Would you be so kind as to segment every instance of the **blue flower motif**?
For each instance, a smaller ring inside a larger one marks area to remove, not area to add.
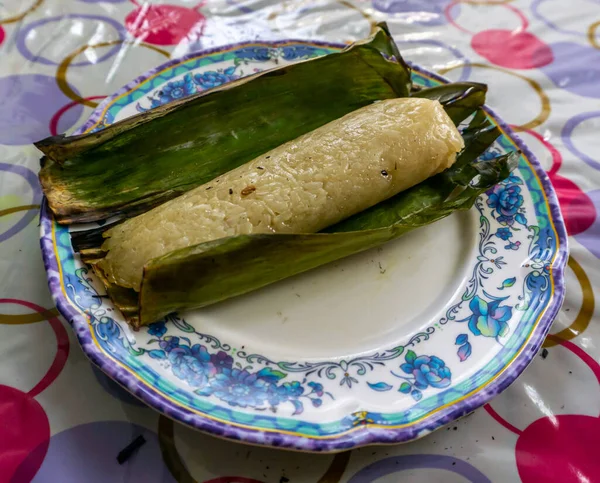
[[[525,226],[527,225],[527,220],[523,213],[517,213],[516,217],[515,215],[515,220],[519,223]]]
[[[313,382],[312,381],[307,384],[318,397],[322,397],[324,393],[323,389],[323,385],[321,383]]]
[[[301,396],[304,392],[304,388],[299,381],[295,381],[291,382],[287,382],[282,384],[277,388],[282,391],[290,397],[288,398],[297,398]]]
[[[211,362],[211,358],[205,346],[196,344],[191,347],[181,345],[171,350],[168,355],[169,362],[171,363],[172,370],[176,377],[185,381],[193,387],[202,387],[206,385],[209,378],[217,373],[215,366]]]
[[[509,244],[505,246],[506,249],[517,250],[518,250],[521,244],[520,240],[515,242],[509,242]]]
[[[513,225],[519,209],[523,203],[523,197],[521,194],[521,188],[515,184],[497,184],[491,189],[487,191],[488,199],[487,204],[498,213],[497,221],[501,224],[511,226]]]
[[[269,386],[268,395],[269,404],[272,406],[276,406],[283,402],[296,399],[303,395],[305,389],[298,380],[284,383],[278,386],[274,385]]]
[[[224,351],[220,351],[211,355],[210,358],[213,365],[214,365],[218,372],[220,372],[224,369],[231,369],[233,364],[233,358]]]
[[[271,58],[270,49],[266,47],[248,47],[237,50],[236,55],[237,58],[247,60],[267,61]]]
[[[466,334],[460,334],[456,337],[455,344],[456,345],[462,345],[468,342],[468,335]]]
[[[180,341],[179,337],[165,337],[164,339],[160,341],[159,345],[161,349],[166,350],[164,351],[169,352],[178,347],[179,347],[179,341]]]
[[[523,184],[523,181],[517,176],[513,174],[511,174],[505,181],[505,183],[512,184],[519,184],[519,185]]]
[[[197,391],[200,395],[213,395],[233,406],[246,407],[261,407],[268,398],[271,385],[257,376],[245,370],[223,368],[221,372],[215,375],[211,380],[209,385],[204,387]]]
[[[283,53],[282,55],[285,60],[292,60],[300,58],[305,58],[313,56],[315,52],[315,47],[309,46],[286,46],[282,48]]]
[[[469,320],[469,329],[476,336],[481,335],[494,338],[505,335],[508,331],[508,326],[507,321],[512,317],[512,308],[506,305],[502,306],[500,304],[502,300],[493,300],[490,304],[476,295],[470,302],[469,307],[472,311],[472,315],[462,321]]]
[[[213,88],[236,79],[240,76],[238,76],[233,74],[235,70],[235,66],[233,66],[223,71],[208,71],[201,74],[194,74],[194,81],[202,90]]]
[[[167,331],[167,329],[165,325],[165,321],[160,321],[148,325],[148,333],[153,336],[161,338]]]
[[[152,100],[152,107],[158,107],[159,105],[163,105],[178,99],[194,94],[196,90],[194,83],[190,74],[186,74],[182,80],[169,82],[158,92],[158,97]]]
[[[513,234],[510,229],[511,228],[505,227],[501,228],[500,228],[496,231],[495,235],[499,238],[506,241],[507,240],[513,236]]]
[[[167,357],[164,351],[162,350],[151,350],[147,352],[151,358],[160,360],[165,359]]]
[[[472,352],[472,347],[470,343],[466,341],[466,343],[460,346],[457,352],[460,361],[463,362],[469,358]]]
[[[415,379],[413,384],[418,389],[423,390],[430,386],[436,388],[444,388],[450,385],[452,376],[450,369],[446,367],[445,362],[436,356],[416,356],[413,351],[408,351],[405,357],[406,362],[400,366],[405,373],[413,375]]]

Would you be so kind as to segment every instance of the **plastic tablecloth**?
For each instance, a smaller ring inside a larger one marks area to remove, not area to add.
[[[576,482],[600,482],[600,346],[600,330],[595,301],[600,285],[600,54],[600,4],[599,0],[464,0],[293,0],[172,0],[168,2],[132,0],[4,0],[0,2],[0,482],[206,482],[219,483],[352,482]],[[545,166],[558,194],[570,238],[566,300],[540,355],[509,389],[475,413],[414,443],[385,447],[370,447],[332,455],[313,455],[246,446],[203,435],[165,418],[148,409],[89,364],[67,325],[52,306],[39,249],[37,216],[42,195],[36,179],[40,155],[30,143],[50,135],[75,130],[102,98],[156,65],[190,52],[242,41],[295,38],[348,42],[368,36],[374,22],[386,20],[405,58],[454,79],[470,79],[490,84],[488,102],[515,128]],[[122,465],[116,455],[141,435],[146,442]]]

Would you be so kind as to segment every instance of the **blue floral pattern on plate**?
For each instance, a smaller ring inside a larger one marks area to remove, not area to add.
[[[73,254],[68,229],[54,223],[45,211],[42,217],[42,243],[51,289],[59,307],[75,327],[84,351],[112,377],[157,409],[206,431],[252,442],[312,450],[339,450],[362,444],[413,439],[483,403],[490,397],[479,392],[496,374],[495,391],[507,386],[529,361],[529,355],[514,358],[530,340],[538,348],[562,293],[562,271],[565,262],[564,231],[550,188],[537,178],[537,163],[526,149],[517,173],[479,198],[474,211],[478,217],[478,242],[463,291],[441,317],[395,346],[341,358],[282,360],[251,352],[201,332],[176,313],[134,334],[99,289],[100,285]],[[338,50],[332,46],[286,42],[275,45],[252,45],[195,56],[153,71],[144,82],[128,86],[93,116],[85,129],[94,131],[137,111],[154,107],[277,65]],[[384,411],[354,410],[334,420],[320,416],[348,398],[376,398],[379,408],[402,400],[405,409]],[[481,159],[486,159],[516,148],[509,135],[503,135]],[[440,81],[434,76],[414,70],[413,81],[420,86],[438,85]],[[475,376],[464,380],[465,367]],[[515,265],[515,260],[524,260],[522,267]],[[427,416],[438,412],[434,421]]]

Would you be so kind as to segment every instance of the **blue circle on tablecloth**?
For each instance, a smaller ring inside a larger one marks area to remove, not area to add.
[[[147,483],[176,483],[163,460],[160,449],[157,434],[145,428],[125,421],[98,421],[73,427],[52,436],[46,456],[38,472],[31,482],[36,483],[128,483],[133,481]],[[118,464],[117,455],[141,434],[145,439],[145,443],[123,464]]]
[[[348,483],[370,483],[382,477],[393,474],[399,473],[396,481],[404,481],[401,476],[400,472],[407,470],[424,469],[435,469],[446,470],[461,476],[471,483],[491,483],[491,480],[485,476],[482,472],[472,465],[460,459],[449,456],[433,454],[414,454],[385,458],[375,462],[359,470],[353,477],[348,480]]]
[[[30,187],[32,192],[32,204],[40,204],[42,197],[42,195],[37,176],[31,169],[17,164],[5,163],[0,162],[0,173],[5,172],[13,173],[23,177]],[[0,233],[0,243],[12,237],[29,225],[29,224],[38,214],[38,210],[28,210],[19,218],[17,222],[4,231]]]
[[[58,87],[55,77],[38,74],[23,74],[0,77],[0,97],[2,104],[0,111],[0,144],[13,145],[21,145],[30,144],[50,135],[50,122],[57,111],[71,101]],[[79,119],[83,111],[83,106],[78,105],[68,111],[61,117],[58,127],[58,132],[64,132],[73,126]],[[73,90],[79,95],[78,90]]]
[[[373,8],[381,12],[386,13],[391,15],[394,20],[398,19],[410,24],[431,25],[444,25],[447,21],[444,10],[451,0],[430,0],[426,1],[420,0],[372,0]],[[460,5],[455,6],[459,9]],[[457,9],[456,15],[459,14]]]
[[[600,82],[600,50],[586,45],[568,41],[551,43],[550,45],[555,61],[540,68],[556,86],[576,95],[592,98],[600,98],[600,90],[598,86]]]
[[[18,30],[16,37],[15,44],[21,55],[31,62],[35,62],[51,66],[57,66],[59,64],[36,53],[31,52],[27,45],[26,41],[29,34],[37,28],[46,24],[56,22],[60,22],[66,19],[92,20],[98,22],[104,22],[110,25],[117,31],[119,40],[124,40],[126,33],[124,26],[111,17],[87,14],[68,14],[68,15],[53,17],[45,17],[27,24]],[[104,61],[111,57],[119,51],[121,46],[117,44],[111,47],[108,51],[93,62],[86,61],[78,62],[74,62],[69,65],[72,67],[77,67],[93,65]]]

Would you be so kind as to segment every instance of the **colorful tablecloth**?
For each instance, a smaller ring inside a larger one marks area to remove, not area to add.
[[[600,332],[594,299],[600,288],[600,52],[600,2],[596,0],[422,0],[203,0],[140,1],[119,0],[0,0],[0,482],[174,482],[252,483],[263,482],[488,482],[600,482],[600,365]],[[189,52],[247,40],[292,38],[350,42],[368,35],[374,23],[385,19],[406,58],[456,80],[476,80],[490,84],[489,104],[511,123],[543,163],[557,191],[570,237],[571,255],[567,272],[567,298],[543,350],[515,385],[477,412],[415,443],[398,446],[365,448],[336,455],[312,455],[246,446],[209,437],[167,420],[138,402],[88,363],[67,325],[52,306],[39,249],[37,218],[41,195],[36,176],[39,154],[31,143],[49,135],[72,130],[82,123],[101,99],[149,68]],[[142,435],[145,443],[121,466],[116,455]]]

